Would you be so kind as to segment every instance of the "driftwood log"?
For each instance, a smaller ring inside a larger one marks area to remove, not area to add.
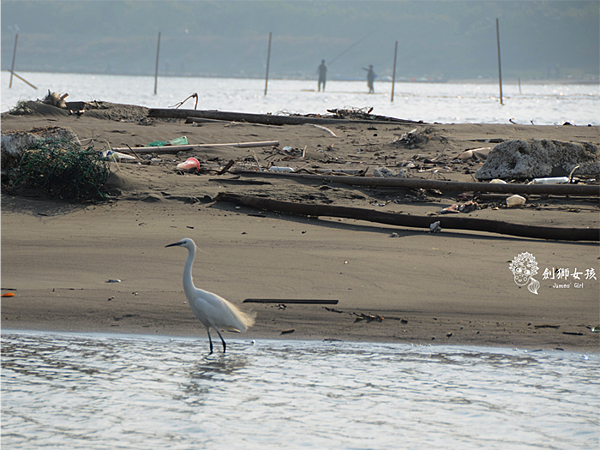
[[[131,148],[127,147],[123,148],[112,148],[113,151],[122,152],[149,153],[177,153],[183,151],[191,151],[205,148],[228,147],[246,148],[255,147],[260,147],[279,146],[279,141],[259,141],[257,142],[227,143],[213,144],[176,145],[166,146],[142,147],[137,147]]]
[[[197,118],[236,122],[243,122],[276,125],[326,124],[368,123],[373,124],[410,124],[423,123],[403,119],[391,118],[388,120],[361,120],[298,116],[290,116],[263,114],[244,113],[210,110],[172,109],[154,108],[149,110],[148,116],[156,118],[176,118],[180,119]]]
[[[355,177],[349,176],[330,176],[288,173],[250,171],[237,171],[233,173],[249,176],[281,177],[313,180],[325,183],[338,183],[357,186],[380,187],[390,188],[437,189],[443,191],[508,193],[515,194],[560,195],[570,195],[596,197],[600,197],[600,186],[596,185],[571,184],[555,185],[527,184],[501,184],[477,182],[458,182],[420,179],[416,178]]]
[[[600,241],[600,228],[565,228],[527,225],[484,219],[449,217],[432,217],[390,213],[358,208],[324,205],[307,204],[281,201],[244,195],[225,193],[220,193],[215,200],[277,212],[316,217],[320,216],[348,218],[399,226],[429,229],[432,223],[439,221],[442,229],[455,229],[479,231],[530,238],[573,241]]]

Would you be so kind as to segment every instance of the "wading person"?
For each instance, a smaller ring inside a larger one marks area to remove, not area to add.
[[[368,72],[367,75],[367,82],[369,90],[369,94],[374,94],[374,81],[376,77],[376,75],[373,69],[373,65],[370,65],[369,68],[370,69],[362,68]]]
[[[322,62],[319,66],[317,71],[319,76],[318,79],[318,90],[320,93],[321,89],[321,84],[324,92],[325,90],[326,78],[327,68],[325,64],[325,60],[322,60]]]

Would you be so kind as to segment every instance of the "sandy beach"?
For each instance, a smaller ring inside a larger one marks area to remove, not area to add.
[[[310,124],[281,126],[223,121],[189,124],[182,119],[150,119],[146,108],[111,104],[77,116],[49,106],[29,115],[2,114],[2,132],[50,127],[69,127],[85,146],[93,144],[94,148],[143,146],[151,142],[185,136],[192,145],[278,140],[278,146],[248,148],[216,147],[181,153],[155,155],[156,162],[146,164],[112,163],[108,202],[71,202],[28,191],[2,192],[2,293],[14,292],[16,296],[2,298],[2,330],[38,330],[150,334],[206,337],[206,332],[188,308],[181,281],[186,250],[164,246],[189,236],[200,248],[194,268],[195,285],[220,294],[241,308],[256,313],[256,325],[243,335],[224,334],[226,338],[338,340],[493,346],[597,352],[600,335],[589,328],[600,325],[598,242],[553,241],[464,230],[443,230],[439,233],[338,217],[309,217],[277,213],[215,200],[220,192],[293,202],[345,206],[437,218],[444,207],[474,199],[480,208],[456,216],[506,221],[521,224],[572,228],[599,227],[598,197],[530,196],[524,208],[506,209],[503,195],[472,198],[474,194],[400,188],[365,187],[308,179],[231,173],[270,165],[303,168],[315,174],[326,169],[367,170],[367,177],[382,166],[397,172],[404,166],[412,178],[470,182],[481,161],[455,159],[465,150],[492,146],[499,140],[536,138],[599,143],[599,127],[348,122],[317,127]],[[516,284],[508,263],[525,251],[535,256],[539,269],[537,295]],[[201,173],[181,173],[175,165],[193,155],[201,162]],[[411,148],[400,137],[414,129],[425,139]],[[339,300],[335,305],[285,303],[291,299]],[[242,303],[244,299],[277,299],[275,303]],[[230,172],[217,174],[231,159],[235,162]],[[557,279],[560,269],[568,269],[570,276]]]

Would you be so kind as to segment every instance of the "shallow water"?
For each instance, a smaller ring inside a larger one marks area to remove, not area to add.
[[[504,106],[499,103],[499,90],[497,84],[443,83],[396,83],[394,101],[391,103],[391,82],[375,82],[376,95],[368,95],[365,81],[329,81],[326,93],[315,92],[316,80],[269,80],[267,97],[264,93],[265,81],[258,79],[204,78],[188,77],[158,77],[158,94],[154,95],[154,77],[109,75],[38,73],[18,73],[38,87],[37,91],[15,78],[12,89],[8,89],[10,72],[2,72],[0,111],[8,111],[20,100],[43,98],[48,90],[70,94],[68,100],[88,101],[97,100],[162,108],[171,107],[196,92],[199,96],[198,109],[259,113],[275,113],[279,112],[327,114],[327,109],[337,109],[373,107],[373,113],[418,121],[448,123],[509,123],[509,119],[518,124],[561,125],[567,121],[576,125],[599,125],[600,87],[596,85],[522,85],[520,93],[516,83],[507,83],[503,86]],[[189,99],[183,107],[194,109],[194,101]]]
[[[14,449],[49,448],[121,449],[272,448],[331,448],[366,449],[413,448],[584,449],[597,447],[600,431],[598,420],[599,397],[598,354],[587,355],[565,352],[528,352],[520,350],[307,341],[229,340],[228,353],[207,356],[207,341],[136,336],[4,332],[2,336],[2,447]]]

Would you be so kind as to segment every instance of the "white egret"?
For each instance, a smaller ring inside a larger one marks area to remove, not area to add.
[[[210,334],[210,327],[217,331],[223,345],[223,354],[226,350],[226,344],[220,332],[221,328],[239,332],[245,332],[248,328],[254,324],[254,318],[243,312],[226,300],[218,295],[195,287],[193,283],[192,272],[192,268],[195,258],[196,250],[196,246],[193,240],[188,238],[184,238],[178,242],[165,246],[167,247],[180,246],[188,249],[188,257],[184,266],[183,281],[184,290],[190,306],[195,316],[205,327],[209,338],[210,348],[210,354],[213,354],[213,346]]]

